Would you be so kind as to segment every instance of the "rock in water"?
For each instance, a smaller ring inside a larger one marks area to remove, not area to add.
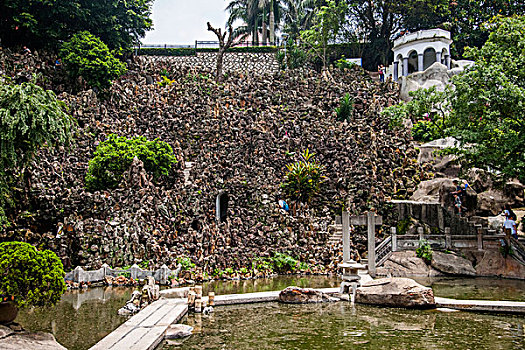
[[[193,327],[187,325],[181,324],[172,324],[166,331],[165,338],[168,339],[173,339],[184,338],[192,335]]]
[[[9,336],[0,340],[0,349],[5,350],[18,350],[22,349],[27,350],[68,350],[58,343],[52,334],[40,332],[37,333],[21,332]]]
[[[432,257],[431,266],[436,269],[444,273],[454,275],[471,276],[475,276],[476,272],[471,262],[464,258],[457,256],[453,254],[447,254],[439,252],[434,252]]]
[[[356,302],[360,303],[385,306],[407,308],[435,308],[435,301],[432,289],[421,285],[409,278],[384,278],[371,281],[363,285],[357,289]]]
[[[294,286],[290,286],[281,291],[279,295],[279,301],[285,303],[319,303],[324,301],[328,301],[331,299],[319,290],[307,288],[301,288]]]

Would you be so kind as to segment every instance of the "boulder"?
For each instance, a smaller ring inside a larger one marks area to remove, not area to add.
[[[427,265],[421,258],[417,257],[415,251],[404,251],[400,252],[394,252],[390,257],[383,265],[377,269],[377,273],[383,275],[389,275],[395,277],[433,277],[442,276],[443,274]]]
[[[318,290],[307,288],[302,288],[294,286],[290,286],[281,291],[279,295],[279,301],[285,303],[291,303],[295,304],[304,303],[320,303],[325,301],[329,301],[332,299],[330,297]]]
[[[415,201],[422,202],[435,203],[439,203],[440,198],[439,197],[441,188],[445,186],[449,188],[451,183],[452,183],[450,179],[444,178],[437,178],[431,180],[423,181],[420,183],[417,189],[411,197],[410,199]]]
[[[405,308],[435,308],[435,301],[432,289],[421,285],[409,278],[383,278],[366,283],[357,289],[356,302],[366,304]]]
[[[478,276],[495,276],[508,278],[525,279],[525,267],[509,256],[505,258],[498,250],[487,250],[479,262],[476,266],[476,272]]]
[[[469,260],[466,259],[453,254],[448,254],[440,252],[433,252],[431,264],[432,267],[446,274],[452,275],[469,276],[476,276],[476,271]]]
[[[173,339],[184,338],[192,335],[192,332],[194,328],[188,325],[182,324],[175,324],[168,326],[170,327],[166,330],[165,337],[167,339]]]
[[[479,214],[497,215],[501,213],[505,204],[508,204],[511,200],[507,197],[506,197],[502,191],[490,189],[481,193],[477,197],[477,209]]]
[[[5,350],[18,350],[22,349],[27,350],[68,350],[57,342],[53,335],[49,333],[39,332],[35,333],[25,332],[21,332],[9,336],[0,340],[0,349]]]

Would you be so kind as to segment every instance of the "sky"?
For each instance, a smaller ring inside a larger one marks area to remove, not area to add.
[[[217,40],[216,36],[212,33],[207,31],[207,24],[208,20],[214,27],[219,27],[224,28],[228,15],[224,10],[229,2],[225,0],[155,0],[153,7],[152,16],[154,29],[146,34],[146,37],[142,39],[142,44],[160,44],[179,45],[194,44],[196,40]]]

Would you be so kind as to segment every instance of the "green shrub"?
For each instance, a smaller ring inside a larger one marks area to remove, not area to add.
[[[299,264],[299,261],[288,255],[281,253],[275,253],[274,257],[272,259],[273,266],[274,270],[278,273],[295,272]]]
[[[426,120],[420,120],[413,124],[412,133],[414,140],[418,141],[427,142],[441,138],[443,135],[441,128],[435,124],[440,122],[433,122]]]
[[[183,257],[178,259],[178,263],[181,264],[182,270],[185,271],[192,270],[196,265],[192,262],[190,258],[186,257]]]
[[[314,155],[307,150],[301,155],[302,160],[287,165],[288,170],[285,176],[285,181],[281,186],[290,199],[304,202],[309,202],[313,196],[319,192],[321,183],[324,177],[323,174],[324,167],[313,159]]]
[[[74,35],[70,40],[62,44],[60,51],[66,69],[71,76],[75,78],[82,76],[91,87],[101,90],[105,90],[111,86],[111,81],[119,77],[126,72],[126,66],[113,55],[105,44],[98,38],[86,31],[84,31]]]
[[[340,101],[340,106],[335,109],[337,116],[337,120],[340,121],[350,121],[353,112],[354,106],[354,100],[348,92]]]
[[[426,264],[430,264],[432,260],[433,251],[428,241],[424,240],[419,241],[419,246],[416,250],[416,253],[417,257],[421,258],[424,260]]]
[[[299,47],[295,46],[295,44],[291,41],[289,45],[286,50],[286,66],[285,63],[285,54],[284,50],[281,50],[276,53],[276,58],[282,70],[289,69],[295,69],[303,67],[308,61],[308,54]]]
[[[346,69],[350,69],[356,66],[356,64],[351,62],[348,62],[345,58],[344,56],[335,62],[335,64],[337,68],[342,70]]]
[[[129,168],[133,161],[134,157],[136,157],[143,162],[145,170],[156,180],[163,175],[168,175],[171,166],[177,162],[176,158],[170,145],[157,139],[149,141],[143,136],[130,139],[110,134],[107,140],[101,143],[97,148],[94,154],[94,157],[89,163],[86,179],[86,185],[87,189],[92,191],[105,189],[109,189],[117,187],[121,180],[123,173]]]
[[[14,297],[14,302],[18,307],[22,308],[30,306],[43,306],[56,304],[65,291],[64,272],[62,263],[55,253],[48,250],[43,251],[39,251],[31,245],[23,242],[8,242],[4,243],[0,243],[0,295],[10,297]]]

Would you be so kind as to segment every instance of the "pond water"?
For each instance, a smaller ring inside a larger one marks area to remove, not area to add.
[[[428,311],[382,308],[360,305],[353,306],[349,303],[334,303],[299,305],[287,305],[275,303],[249,305],[217,307],[212,315],[191,314],[181,321],[194,327],[194,335],[182,342],[169,341],[163,345],[162,350],[175,349],[197,350],[206,349],[277,349],[281,350],[294,349],[328,350],[355,349],[466,349],[524,349],[525,339],[523,329],[525,318],[516,316],[500,316],[462,312],[446,313],[433,310]]]
[[[133,288],[116,288],[108,287],[85,290],[68,291],[55,307],[24,310],[20,311],[17,321],[26,329],[33,331],[45,331],[54,334],[58,341],[70,350],[86,350],[127,320],[127,317],[117,315],[117,311],[130,298]],[[244,308],[240,307],[216,308],[215,314],[210,318],[198,315],[189,317],[188,322],[198,323],[197,319],[201,316],[203,333],[183,345],[191,350],[201,336],[228,342],[228,334],[237,334],[235,330],[228,330],[244,323],[235,324],[236,312],[257,312],[246,319],[258,320],[253,331],[268,329],[271,334],[264,335],[269,338],[281,331],[272,329],[266,322],[282,323],[279,318],[272,319],[272,312],[283,313],[282,317],[303,320],[301,308],[294,308],[273,304],[262,304]],[[525,281],[475,278],[477,279],[461,279],[417,280],[422,284],[433,287],[436,296],[448,297],[460,299],[492,299],[525,301]],[[443,329],[448,321],[439,314],[428,312],[381,309],[358,306],[354,309],[348,309],[347,302],[313,307],[309,306],[305,310],[304,315],[311,315],[313,319],[304,324],[315,324],[319,321],[323,329],[329,321],[330,329],[345,329],[339,319],[347,319],[337,313],[354,315],[359,318],[351,322],[358,330],[366,325],[356,326],[364,318],[383,313],[394,320],[398,319],[412,327],[432,316]],[[303,287],[320,288],[339,287],[340,280],[336,277],[316,276],[280,276],[269,279],[230,281],[218,281],[203,284],[204,295],[213,290],[217,295],[279,290],[291,285]],[[450,320],[470,317],[477,319],[486,317],[490,320],[511,329],[519,327],[517,323],[512,323],[513,317],[501,317],[454,313]],[[389,337],[396,336],[391,334],[385,335],[380,327],[378,333],[369,339],[359,339],[366,344],[373,344],[377,337]],[[226,346],[225,348],[249,348],[253,340],[246,339],[246,345],[235,347]],[[312,334],[317,333],[327,336],[322,330],[312,326]],[[286,339],[294,339],[294,332],[282,336]],[[324,319],[324,315],[331,315],[328,322]],[[420,348],[417,343],[407,348]],[[265,344],[258,344],[259,348],[266,348]],[[218,342],[213,348],[222,348]],[[450,329],[446,331],[453,335],[454,330]],[[433,348],[447,348],[441,345]],[[406,319],[416,321],[406,323]],[[212,328],[216,322],[218,329]],[[306,329],[296,331],[306,333]],[[266,307],[270,313],[265,315]],[[369,334],[372,328],[368,324]],[[285,316],[289,310],[290,315]],[[312,349],[316,346],[314,341]]]

